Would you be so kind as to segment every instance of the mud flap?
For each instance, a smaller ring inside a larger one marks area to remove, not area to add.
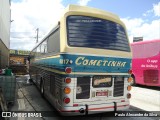
[[[86,103],[85,107],[86,107],[85,111],[85,115],[88,115],[88,105]]]
[[[112,102],[114,103],[114,110],[116,113],[117,109],[117,103],[116,102]]]

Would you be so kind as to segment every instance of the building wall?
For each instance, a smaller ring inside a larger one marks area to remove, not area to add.
[[[26,61],[28,56],[17,56],[19,55],[15,56],[17,55],[13,55],[11,56],[10,57],[10,65],[11,65],[24,64],[22,65],[26,64]]]
[[[9,65],[9,50],[0,39],[0,69],[3,68],[4,68]]]
[[[11,17],[10,4],[10,0],[0,0],[0,68],[5,68],[6,65],[9,65],[9,54],[10,38],[10,23]]]

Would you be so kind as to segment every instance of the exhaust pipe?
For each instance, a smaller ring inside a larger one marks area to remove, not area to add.
[[[86,105],[86,109],[82,108],[78,111],[81,113],[85,113],[85,115],[88,115],[88,105],[86,103],[85,107]]]
[[[85,111],[82,107],[79,111],[80,113],[84,113]]]

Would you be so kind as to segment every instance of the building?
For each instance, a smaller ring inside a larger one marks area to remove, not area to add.
[[[28,73],[28,69],[29,68],[28,64],[29,66],[28,61],[29,63],[28,59],[30,51],[19,50],[15,50],[11,49],[10,52],[10,64],[9,65],[12,70],[13,73],[17,75],[27,74]]]
[[[10,30],[11,12],[10,8],[11,2],[10,0],[0,0],[0,69],[3,68],[4,68],[9,65],[9,54],[10,38]]]
[[[133,42],[136,42],[143,41],[143,37],[133,37]]]
[[[10,49],[10,66],[19,64],[24,65],[25,65],[28,59],[28,58],[30,51],[20,50],[16,50]]]

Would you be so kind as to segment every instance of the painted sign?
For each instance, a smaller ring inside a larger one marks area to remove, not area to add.
[[[141,68],[158,68],[158,59],[146,59],[146,62],[145,60],[143,64],[141,64]]]
[[[75,65],[79,65],[77,66],[81,65],[86,66],[106,66],[121,67],[125,67],[125,66],[127,62],[126,61],[114,60],[106,60],[108,59],[104,60],[92,59],[88,59],[87,57],[81,56],[79,58],[78,56],[75,60]],[[60,59],[60,64],[72,64],[73,61],[68,59]]]
[[[30,51],[20,50],[16,50],[10,49],[10,54],[15,55],[29,55]]]
[[[94,56],[82,55],[64,54],[60,54],[62,55],[46,57],[37,59],[35,60],[35,64],[38,64],[44,66],[44,65],[49,67],[50,69],[51,67],[59,70],[62,70],[67,67],[71,67],[74,72],[109,72],[115,72],[128,73],[128,71],[130,68],[131,59],[129,58],[112,57],[108,56],[104,57],[105,56]]]

